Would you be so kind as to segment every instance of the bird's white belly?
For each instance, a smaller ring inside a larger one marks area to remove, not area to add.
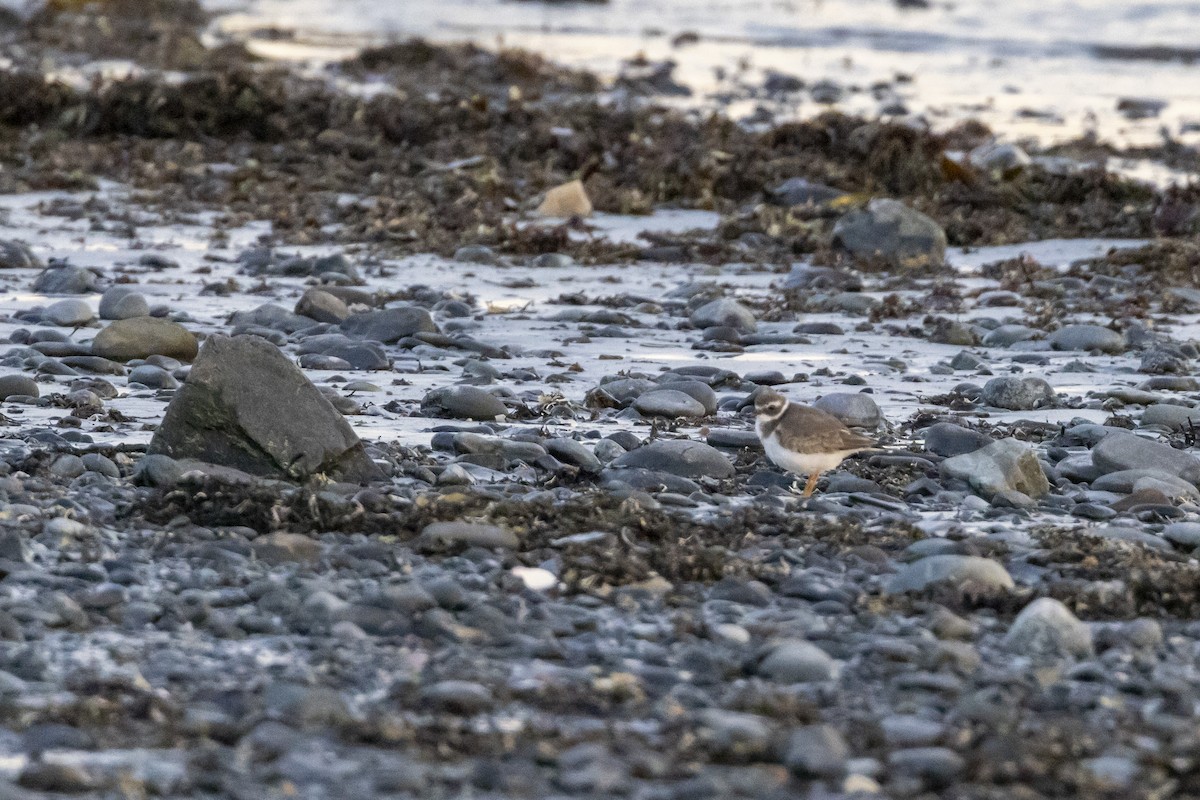
[[[801,475],[809,475],[823,472],[836,468],[852,451],[842,451],[834,453],[798,453],[782,446],[775,437],[761,438],[768,458],[778,466],[787,471]]]

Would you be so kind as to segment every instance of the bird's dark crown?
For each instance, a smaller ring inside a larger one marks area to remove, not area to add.
[[[755,409],[757,415],[771,418],[780,415],[786,408],[788,401],[781,393],[769,389],[761,391],[756,400]]]

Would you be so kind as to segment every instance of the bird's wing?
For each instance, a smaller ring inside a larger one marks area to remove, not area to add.
[[[784,447],[802,453],[828,453],[854,451],[869,448],[875,444],[874,440],[853,432],[832,415],[814,408],[792,403],[774,431]]]

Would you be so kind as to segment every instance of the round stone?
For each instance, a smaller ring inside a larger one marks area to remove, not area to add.
[[[24,375],[14,374],[0,377],[0,400],[6,399],[13,396],[22,396],[39,397],[40,393],[38,385],[33,379]]]
[[[114,286],[105,291],[100,300],[99,313],[101,318],[107,320],[120,320],[150,315],[150,309],[146,298],[130,286]]]
[[[661,389],[647,392],[639,396],[632,406],[643,415],[673,418],[702,418],[705,414],[705,409],[703,405],[688,394],[672,389]]]
[[[64,327],[76,327],[85,325],[93,320],[95,316],[89,304],[82,300],[74,299],[66,299],[54,303],[47,307],[43,313],[43,317],[48,323]]]
[[[198,343],[195,335],[177,323],[153,317],[138,317],[133,319],[119,320],[111,323],[97,334],[92,344],[92,354],[117,361],[126,361],[137,358],[146,358],[152,355],[163,355],[189,362],[195,359],[198,352]]]
[[[822,397],[814,403],[814,407],[835,417],[849,427],[874,429],[880,424],[882,416],[879,407],[871,395],[861,393],[832,393]]]
[[[1092,635],[1087,625],[1083,623],[1062,603],[1056,599],[1044,597],[1034,601],[1024,608],[1012,624],[1004,640],[1005,646],[1015,652],[1039,660],[1089,656],[1093,650]]]

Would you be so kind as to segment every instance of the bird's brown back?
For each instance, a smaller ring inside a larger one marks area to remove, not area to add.
[[[776,435],[782,446],[799,453],[828,453],[861,450],[874,446],[874,440],[853,432],[834,416],[813,407],[791,402],[783,415],[775,420],[764,422],[762,426],[764,436]]]

